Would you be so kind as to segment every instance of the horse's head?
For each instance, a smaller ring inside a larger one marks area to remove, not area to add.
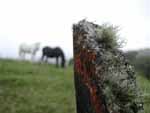
[[[40,47],[41,43],[39,42],[35,44],[38,45],[36,46]]]
[[[37,42],[36,44],[35,42],[35,46],[36,50],[39,50],[40,48],[40,44],[41,46],[40,42]]]

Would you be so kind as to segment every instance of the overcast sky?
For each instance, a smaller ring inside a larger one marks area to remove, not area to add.
[[[127,41],[127,43],[123,50],[143,48],[146,47],[150,47],[150,0],[0,0],[0,56],[7,57],[17,57],[18,51],[18,47],[20,43],[24,42],[28,44],[31,44],[35,42],[41,42],[42,46],[48,45],[53,47],[58,46],[62,47],[65,52],[66,56],[71,57],[72,55],[72,24],[77,22],[82,19],[87,18],[87,20],[100,24],[105,23],[103,22],[111,23],[115,25],[119,25],[121,29],[120,33],[121,37],[125,38]],[[41,53],[38,53],[39,57]]]

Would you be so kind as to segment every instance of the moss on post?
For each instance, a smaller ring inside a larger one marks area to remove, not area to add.
[[[138,89],[136,83],[136,77],[134,73],[133,67],[128,63],[124,56],[122,52],[117,49],[118,45],[117,38],[116,29],[112,27],[105,26],[101,26],[85,21],[87,20],[83,20],[73,26],[74,51],[74,70],[77,105],[77,112],[80,113],[139,113],[142,107],[142,103]]]

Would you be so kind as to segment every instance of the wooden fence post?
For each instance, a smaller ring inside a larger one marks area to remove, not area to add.
[[[131,67],[126,61],[121,53],[116,50],[110,49],[107,50],[105,44],[99,43],[97,41],[98,36],[97,32],[97,28],[100,28],[100,26],[94,24],[83,20],[73,26],[73,34],[74,56],[74,73],[75,83],[76,95],[77,109],[77,113],[137,113],[138,111],[138,105],[135,98],[137,95],[135,96],[133,95],[134,100],[130,99],[125,99],[124,95],[128,98],[129,95],[123,92],[129,89],[131,89],[132,94],[136,94],[136,85],[134,73],[131,68]],[[132,88],[130,88],[130,84],[127,84],[132,81]],[[130,80],[126,79],[130,77],[131,77]],[[123,83],[118,83],[122,80]],[[121,90],[121,92],[119,88],[123,88]],[[127,85],[129,85],[128,89]],[[123,76],[120,75],[123,74]],[[115,88],[112,87],[114,86]]]

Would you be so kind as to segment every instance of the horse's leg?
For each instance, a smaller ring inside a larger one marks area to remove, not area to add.
[[[41,62],[44,62],[44,59],[45,55],[43,54],[42,53]]]
[[[35,61],[34,60],[35,53],[32,53],[31,57],[31,61]]]
[[[48,63],[48,57],[46,55],[45,60],[45,62]]]
[[[56,57],[56,67],[60,66],[59,65],[59,59],[60,58]]]
[[[22,59],[25,60],[25,52],[22,52]]]
[[[42,55],[41,60],[41,62],[48,63],[48,57],[44,55]]]
[[[19,52],[19,56],[21,60],[22,60],[26,59],[24,58],[25,56],[25,52],[20,50]]]
[[[19,55],[19,56],[22,61],[23,57],[23,54],[20,50]]]
[[[60,56],[61,58],[61,67],[64,68],[65,66],[65,57],[63,53],[62,52]]]
[[[22,59],[21,56],[22,58],[22,53],[20,49],[19,52],[19,58]]]

